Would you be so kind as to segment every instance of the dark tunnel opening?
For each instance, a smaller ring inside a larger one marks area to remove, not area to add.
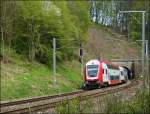
[[[134,78],[134,72],[133,74],[134,71],[133,70],[128,68],[129,67],[123,66],[121,66],[127,70],[128,78],[130,80]]]

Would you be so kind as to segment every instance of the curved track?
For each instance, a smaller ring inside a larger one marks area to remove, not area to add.
[[[105,88],[92,90],[88,91],[79,90],[79,91],[72,92],[68,93],[64,93],[50,96],[37,97],[33,98],[20,100],[8,102],[4,102],[0,104],[1,110],[0,114],[1,113],[28,113],[35,112],[42,109],[42,110],[45,109],[52,107],[55,107],[56,104],[64,100],[70,100],[78,97],[82,97],[83,99],[87,97],[87,96],[94,97],[100,96],[117,92],[133,86],[138,84],[138,81],[134,80],[131,81],[133,82],[128,81],[128,83],[119,85],[117,86],[113,86]]]

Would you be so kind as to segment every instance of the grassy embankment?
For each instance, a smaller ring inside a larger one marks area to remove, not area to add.
[[[1,100],[9,100],[21,98],[26,98],[36,96],[46,95],[59,93],[77,90],[80,86],[81,82],[81,71],[80,64],[76,61],[67,62],[62,65],[63,64],[57,64],[57,75],[56,77],[57,81],[55,87],[53,84],[53,75],[52,68],[48,68],[50,67],[40,64],[36,62],[30,63],[28,60],[12,51],[11,50],[11,54],[7,54],[7,63],[3,61],[2,63],[1,61]]]
[[[105,114],[120,113],[137,114],[145,114],[150,112],[150,109],[149,104],[150,106],[149,97],[149,92],[145,89],[138,89],[136,95],[133,97],[127,100],[122,100],[124,99],[114,94],[98,97],[94,99],[90,98],[87,98],[87,100],[83,102],[80,100],[83,98],[78,98],[73,100],[68,103],[68,101],[67,100],[59,104],[56,108],[56,113],[94,113],[107,113]]]

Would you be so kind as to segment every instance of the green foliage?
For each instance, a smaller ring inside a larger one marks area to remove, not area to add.
[[[50,65],[53,63],[49,60],[52,60],[52,55],[50,51],[46,46],[42,45],[40,45],[40,46],[36,53],[36,60],[40,62],[41,63],[49,65]]]
[[[51,68],[46,66],[47,65],[40,64],[36,62],[35,61],[31,63],[25,58],[22,58],[25,56],[20,56],[14,52],[11,53],[11,57],[9,60],[10,62],[6,64],[2,63],[1,83],[1,91],[0,96],[1,94],[1,100],[12,100],[16,99],[32,97],[37,96],[42,96],[46,95],[55,94],[66,92],[69,92],[77,90],[81,81],[82,81],[81,75],[80,73],[76,73],[80,71],[79,63],[75,61],[69,62],[66,64],[57,64],[57,71],[56,80],[57,78],[56,86],[53,85],[53,75],[52,70]],[[68,67],[68,65],[72,65],[72,67]],[[64,72],[62,68],[66,69]],[[79,80],[77,81],[74,80]]]
[[[86,39],[87,30],[89,23],[88,6],[87,2],[77,1],[71,2],[71,4],[76,4],[74,5],[78,7],[73,7],[73,10],[69,5],[69,1],[16,1],[12,2],[14,3],[13,7],[11,6],[9,2],[5,1],[3,1],[1,6],[3,10],[2,13],[3,20],[1,20],[3,24],[3,28],[4,34],[10,34],[10,35],[5,35],[4,37],[5,43],[9,36],[11,35],[10,46],[11,47],[15,49],[17,53],[25,55],[29,60],[33,61],[34,59],[38,61],[46,64],[50,63],[49,59],[52,54],[52,39],[56,37],[57,48],[61,48],[56,52],[58,52],[57,57],[57,59],[61,61],[63,59],[69,60],[71,59],[70,55],[74,55],[73,50],[73,48],[68,49],[70,48],[68,47],[75,47],[79,46],[79,42],[80,42]],[[5,12],[5,8],[10,9],[14,7],[15,9],[16,10],[12,10],[11,13]],[[14,20],[8,23],[10,19]],[[15,16],[13,17],[12,15],[14,12]],[[63,47],[65,46],[63,45],[67,45],[69,44],[71,45]],[[11,17],[8,19],[5,17]],[[7,30],[7,28],[10,28],[10,30]],[[71,40],[76,40],[76,42],[75,42]],[[12,26],[13,28],[12,30],[11,28]]]
[[[26,38],[27,37],[22,37],[14,39],[12,43],[14,46],[13,47],[18,54],[23,54],[21,55],[26,54],[24,55],[28,54],[28,50],[27,52],[28,48],[28,42]]]
[[[125,35],[129,35],[128,38],[130,38],[132,40],[137,40],[141,39],[142,23],[142,14],[140,13],[119,13],[119,11],[146,11],[145,16],[145,25],[146,30],[145,34],[147,39],[149,38],[149,30],[148,30],[150,26],[149,21],[150,23],[149,18],[148,16],[150,11],[150,6],[149,8],[150,1],[147,0],[143,1],[139,0],[135,1],[127,0],[107,0],[99,1],[91,0],[90,3],[90,16],[92,21],[97,24],[103,25],[107,27],[112,27],[115,31],[120,32],[120,33]]]
[[[149,98],[149,94],[147,90],[145,89],[143,90],[139,90],[139,91],[135,97],[134,98],[124,102],[113,96],[113,99],[108,100],[110,101],[110,100],[112,101],[107,103],[109,104],[108,107],[108,112],[106,113],[131,113],[135,114],[139,113],[143,114],[144,113],[149,113],[150,109],[149,104],[150,106]]]
[[[150,110],[149,103],[150,105],[149,94],[147,90],[140,90],[134,98],[127,100],[122,101],[122,98],[113,94],[104,96],[98,97],[94,99],[89,97],[82,97],[82,94],[80,97],[76,98],[71,101],[72,100],[67,100],[67,99],[61,103],[59,103],[56,109],[56,112],[59,113],[94,113],[92,112],[101,113],[105,113],[109,114],[116,113],[128,113],[135,114],[139,113],[142,114],[149,113]],[[85,98],[87,100],[83,101],[82,101],[83,99],[81,98]],[[98,111],[103,111],[101,112],[96,112]],[[97,98],[97,102],[96,100]]]
[[[131,31],[133,32],[129,33],[131,34],[133,40],[135,41],[139,39],[140,38],[138,37],[142,35],[138,32]]]
[[[64,100],[60,103],[58,103],[55,109],[56,113],[64,114],[65,113],[87,113],[91,112],[92,113],[91,109],[93,108],[92,100],[91,97],[86,97],[84,96],[83,98],[82,93],[80,96],[71,100],[67,99]],[[83,103],[83,99],[87,99],[84,101]]]
[[[72,20],[74,22],[78,29],[77,29],[79,33],[78,38],[80,38],[82,41],[85,37],[85,34],[87,30],[90,23],[88,12],[89,6],[88,2],[84,1],[80,2],[82,1],[72,2],[74,1],[69,1],[68,4],[68,6],[72,15],[73,15]]]

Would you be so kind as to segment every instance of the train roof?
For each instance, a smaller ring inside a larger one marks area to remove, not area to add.
[[[119,65],[115,64],[110,61],[100,61],[108,65],[113,65],[111,66],[119,67]]]
[[[120,66],[116,64],[115,64],[110,61],[103,60],[93,59],[91,60],[89,60],[86,65],[90,64],[91,63],[105,63],[105,64],[113,66],[118,68]]]

